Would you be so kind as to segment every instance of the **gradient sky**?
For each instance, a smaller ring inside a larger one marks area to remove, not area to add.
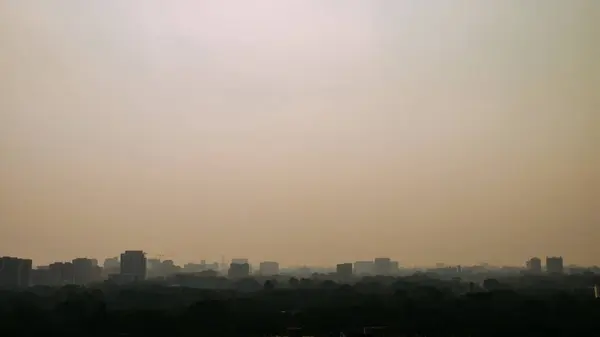
[[[277,260],[285,264],[327,264],[389,256],[404,265],[481,262],[519,264],[531,256],[564,255],[565,263],[600,264],[600,2],[595,0],[476,0],[401,1],[318,0],[62,1],[5,0],[0,2],[0,254],[34,258],[34,265],[81,256],[104,258],[128,249],[140,249],[182,262],[238,257]]]

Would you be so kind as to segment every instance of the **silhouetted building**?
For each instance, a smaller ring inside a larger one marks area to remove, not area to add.
[[[548,273],[553,274],[562,274],[564,271],[563,262],[563,258],[561,257],[546,257],[546,269]]]
[[[20,274],[19,283],[20,283],[19,287],[29,287],[31,284],[31,282],[32,260],[30,259],[21,259]]]
[[[112,258],[106,258],[103,265],[104,269],[109,270],[119,269],[120,267],[119,257],[114,257]]]
[[[133,282],[145,280],[147,272],[147,262],[145,254],[143,251],[127,251],[121,255],[120,264],[120,280],[128,280]]]
[[[392,266],[390,258],[375,258],[374,261],[374,271],[375,275],[390,275],[391,273],[391,266]]]
[[[259,274],[265,276],[269,276],[278,275],[279,273],[279,263],[272,261],[265,261],[260,263],[259,268]]]
[[[391,261],[390,264],[390,274],[394,275],[399,273],[400,269],[399,268],[399,262],[397,261]]]
[[[49,279],[52,285],[58,285],[60,286],[70,284],[74,284],[74,267],[72,263],[55,262],[49,265]]]
[[[0,287],[6,287],[10,288],[15,287],[28,287],[31,283],[32,260],[12,257],[0,257]]]
[[[249,263],[231,263],[228,272],[228,277],[231,278],[241,278],[248,277],[250,273]]]
[[[45,267],[39,267],[35,269],[32,269],[31,274],[31,284],[35,286],[39,285],[48,286],[54,286],[57,284],[52,284],[50,276],[50,271],[47,266]]]
[[[541,259],[537,258],[538,257],[533,257],[526,262],[526,267],[529,272],[534,273],[541,273],[542,271],[542,263]]]
[[[248,264],[250,274],[251,272],[252,274],[252,266],[249,261],[249,259],[245,258],[233,258],[231,261],[232,264]]]
[[[95,268],[93,260],[85,258],[77,258],[72,260],[73,270],[73,283],[77,285],[84,285],[88,284],[94,280]]]
[[[351,263],[343,263],[341,264],[337,264],[336,268],[336,272],[337,276],[344,279],[348,279],[352,277],[353,273],[353,264]]]
[[[374,262],[372,261],[356,261],[354,264],[354,273],[357,275],[370,275],[374,273]]]

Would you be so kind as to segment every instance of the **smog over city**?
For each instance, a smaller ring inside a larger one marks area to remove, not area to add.
[[[600,2],[592,0],[471,1],[359,0],[38,1],[8,0],[0,2],[0,288],[127,285],[160,280],[163,285],[210,289],[260,290],[314,288],[302,282],[333,282],[361,289],[361,277],[409,278],[426,273],[440,282],[459,282],[455,294],[514,289],[554,280],[559,288],[592,300],[600,265],[600,15]],[[253,277],[255,289],[233,281]],[[264,277],[287,275],[276,284]],[[334,288],[328,283],[319,292]]]

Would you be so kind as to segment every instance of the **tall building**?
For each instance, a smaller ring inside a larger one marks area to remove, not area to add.
[[[35,286],[39,285],[48,286],[55,286],[55,284],[52,284],[52,281],[50,277],[50,270],[46,267],[41,266],[43,267],[39,267],[36,269],[32,269],[31,280],[31,284]]]
[[[337,276],[344,279],[348,279],[352,277],[353,273],[353,264],[351,263],[343,263],[341,264],[337,264],[336,268],[336,272]]]
[[[372,275],[374,272],[374,262],[372,261],[356,261],[354,264],[354,274],[357,275]]]
[[[73,283],[77,285],[86,285],[94,281],[95,271],[95,265],[93,259],[83,258],[77,258],[72,260],[73,270]]]
[[[526,267],[529,272],[534,273],[541,273],[542,271],[542,263],[541,259],[537,258],[538,257],[533,257],[526,262]]]
[[[31,282],[32,260],[12,257],[0,257],[0,287],[6,287],[10,288],[17,287],[26,287],[30,286]]]
[[[252,267],[247,258],[234,258],[231,260],[231,264],[248,264],[249,270],[249,272],[252,272]]]
[[[120,271],[121,279],[126,279],[130,281],[140,281],[145,280],[147,273],[147,262],[145,254],[143,251],[127,251],[121,254],[120,263]]]
[[[104,269],[110,270],[119,269],[120,267],[119,257],[113,257],[111,258],[106,258],[104,261],[103,265]]]
[[[19,279],[20,287],[29,287],[31,284],[31,276],[33,264],[31,259],[21,259],[20,272],[20,277]]]
[[[247,263],[231,263],[228,272],[228,277],[231,278],[244,278],[249,276],[250,271],[249,264]]]
[[[374,261],[374,271],[375,275],[390,275],[391,273],[391,269],[392,265],[391,260],[390,258],[375,258]]]
[[[546,271],[551,274],[562,274],[564,271],[563,262],[563,258],[561,257],[546,257]]]
[[[278,262],[270,261],[265,261],[260,263],[259,267],[259,271],[260,275],[267,276],[279,275],[279,264]]]
[[[72,263],[55,262],[55,263],[50,264],[48,268],[50,276],[49,277],[50,283],[54,285],[61,285],[74,284],[74,267]]]

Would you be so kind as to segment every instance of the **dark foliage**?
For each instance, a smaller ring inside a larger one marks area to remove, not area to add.
[[[598,336],[600,317],[600,301],[594,299],[588,282],[577,280],[535,279],[523,278],[509,282],[495,279],[486,280],[481,288],[473,289],[473,285],[459,280],[443,281],[420,276],[402,278],[369,278],[352,285],[338,284],[331,280],[293,279],[286,283],[269,280],[262,284],[256,280],[248,279],[235,282],[233,289],[197,289],[151,285],[123,286],[103,285],[92,288],[66,287],[56,289],[48,288],[32,288],[25,291],[0,291],[0,336],[262,336],[273,335],[332,336],[364,334],[396,336]]]

